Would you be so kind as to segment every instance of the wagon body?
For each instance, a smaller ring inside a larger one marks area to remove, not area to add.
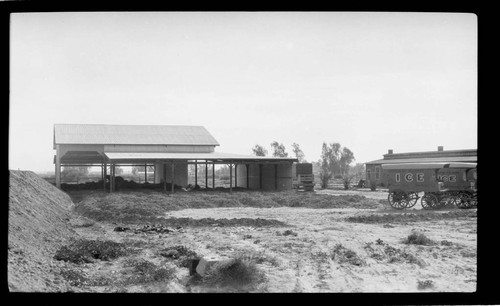
[[[387,176],[388,188],[388,192],[439,192],[439,184],[436,178],[436,171],[433,169],[383,169]]]
[[[437,178],[440,182],[441,181],[444,189],[450,191],[473,191],[475,188],[477,173],[475,168],[445,168],[438,171]]]
[[[388,199],[391,206],[399,209],[412,207],[420,197],[417,193],[424,192],[421,202],[423,208],[436,208],[451,203],[456,205],[461,208],[469,208],[473,206],[477,206],[476,193],[477,174],[476,169],[477,163],[465,163],[456,162],[452,163],[409,163],[391,164],[381,165],[387,178],[389,195]]]

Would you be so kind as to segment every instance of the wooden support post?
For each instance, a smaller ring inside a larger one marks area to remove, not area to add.
[[[212,187],[215,191],[215,164],[213,161],[212,166]]]
[[[157,165],[156,162],[153,166],[154,174],[153,172],[154,176],[154,184],[157,184],[156,178],[156,174],[157,168],[156,170]]]
[[[207,189],[209,188],[208,181],[208,161],[205,160],[205,188]]]
[[[165,162],[163,165],[163,175],[164,187],[164,191],[166,191],[166,170],[167,166]]]
[[[174,193],[174,177],[175,165],[172,161],[171,166],[171,192]]]
[[[145,184],[147,181],[147,164],[145,164]]]
[[[106,191],[106,187],[107,175],[107,164],[108,163],[104,162],[104,174],[103,187],[104,191]]]
[[[206,160],[205,163],[205,188],[208,188],[208,165]]]
[[[249,189],[249,164],[246,164],[246,188]]]
[[[110,182],[109,187],[109,192],[112,193],[112,169],[113,171],[112,167],[112,163],[111,162],[109,169],[110,180],[109,184]]]
[[[230,178],[230,193],[232,193],[232,171],[233,165],[231,164],[229,164]]]
[[[197,184],[197,176],[198,172],[197,165],[197,159],[195,162],[195,187]]]
[[[234,175],[235,187],[238,187],[237,180],[237,164],[235,164],[234,169]]]

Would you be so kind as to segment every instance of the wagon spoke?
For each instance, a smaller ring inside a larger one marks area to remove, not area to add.
[[[431,209],[436,208],[439,202],[437,196],[431,193],[425,193],[421,200],[421,204],[424,210],[425,209]]]

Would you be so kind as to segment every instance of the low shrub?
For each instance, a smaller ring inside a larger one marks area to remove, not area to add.
[[[83,272],[72,269],[62,269],[60,273],[64,280],[68,282],[71,286],[79,287],[84,286],[88,284],[89,280],[85,275],[84,277]]]
[[[341,264],[344,263],[348,263],[354,265],[360,266],[365,264],[365,263],[357,254],[357,253],[351,250],[346,248],[341,244],[336,244],[331,254],[331,258]]]
[[[284,236],[296,236],[299,235],[295,232],[291,230],[286,230],[281,234]]]
[[[83,240],[78,240],[67,246],[63,246],[54,254],[54,259],[75,263],[77,264],[93,262],[97,259],[108,261],[107,260],[113,259],[126,254],[126,249],[122,244],[112,241],[91,240],[81,239]]]
[[[123,282],[127,285],[142,284],[154,282],[162,282],[169,281],[173,279],[175,275],[175,268],[171,267],[162,267],[155,264],[149,261],[141,259],[142,260],[131,260],[127,261],[126,266],[133,268],[133,274],[127,278]]]
[[[421,290],[431,288],[435,287],[434,286],[434,284],[432,280],[426,280],[424,281],[418,280],[418,289]]]
[[[434,243],[434,241],[427,237],[425,234],[417,232],[412,232],[407,238],[402,241],[406,244],[425,245],[433,245]]]
[[[197,253],[181,245],[176,245],[178,246],[172,246],[161,250],[158,255],[162,256],[171,260],[173,260],[177,261],[178,265],[182,267],[189,267],[191,260],[195,259],[199,259],[199,257]]]
[[[261,282],[265,279],[264,275],[257,267],[254,261],[242,257],[238,257],[230,260],[217,263],[210,267],[206,274],[201,278],[201,283],[211,286],[219,286],[223,287],[226,286],[237,287],[253,285]]]

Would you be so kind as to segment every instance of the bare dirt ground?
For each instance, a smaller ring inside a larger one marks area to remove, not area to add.
[[[107,194],[102,192],[76,191],[70,193],[75,206],[68,206],[69,216],[50,221],[44,227],[68,228],[57,241],[47,240],[45,250],[33,263],[34,257],[24,255],[35,251],[29,245],[20,243],[28,238],[11,233],[9,237],[9,287],[11,291],[140,292],[228,292],[229,288],[217,288],[194,282],[188,267],[182,264],[177,251],[172,253],[171,248],[189,250],[199,257],[216,256],[221,259],[243,257],[253,261],[265,279],[244,292],[472,292],[476,291],[477,247],[477,209],[463,210],[452,208],[430,211],[421,210],[418,203],[412,210],[392,210],[386,200],[386,191],[350,190],[320,190],[312,193],[282,192],[193,192],[170,195],[157,192],[122,192]],[[120,243],[128,248],[127,254],[110,260],[94,260],[84,263],[74,263],[55,260],[54,255],[59,248],[79,239],[111,241]],[[165,281],[127,281],[137,272],[130,268],[136,261],[147,261],[150,265],[172,270],[173,276]],[[9,227],[13,230],[21,228],[22,224],[14,222],[16,202],[11,199]],[[425,244],[412,244],[407,240],[412,233],[422,234],[429,239]],[[47,233],[36,233],[34,240],[44,239]],[[140,230],[153,225],[166,230]],[[47,185],[51,192],[65,194]]]

